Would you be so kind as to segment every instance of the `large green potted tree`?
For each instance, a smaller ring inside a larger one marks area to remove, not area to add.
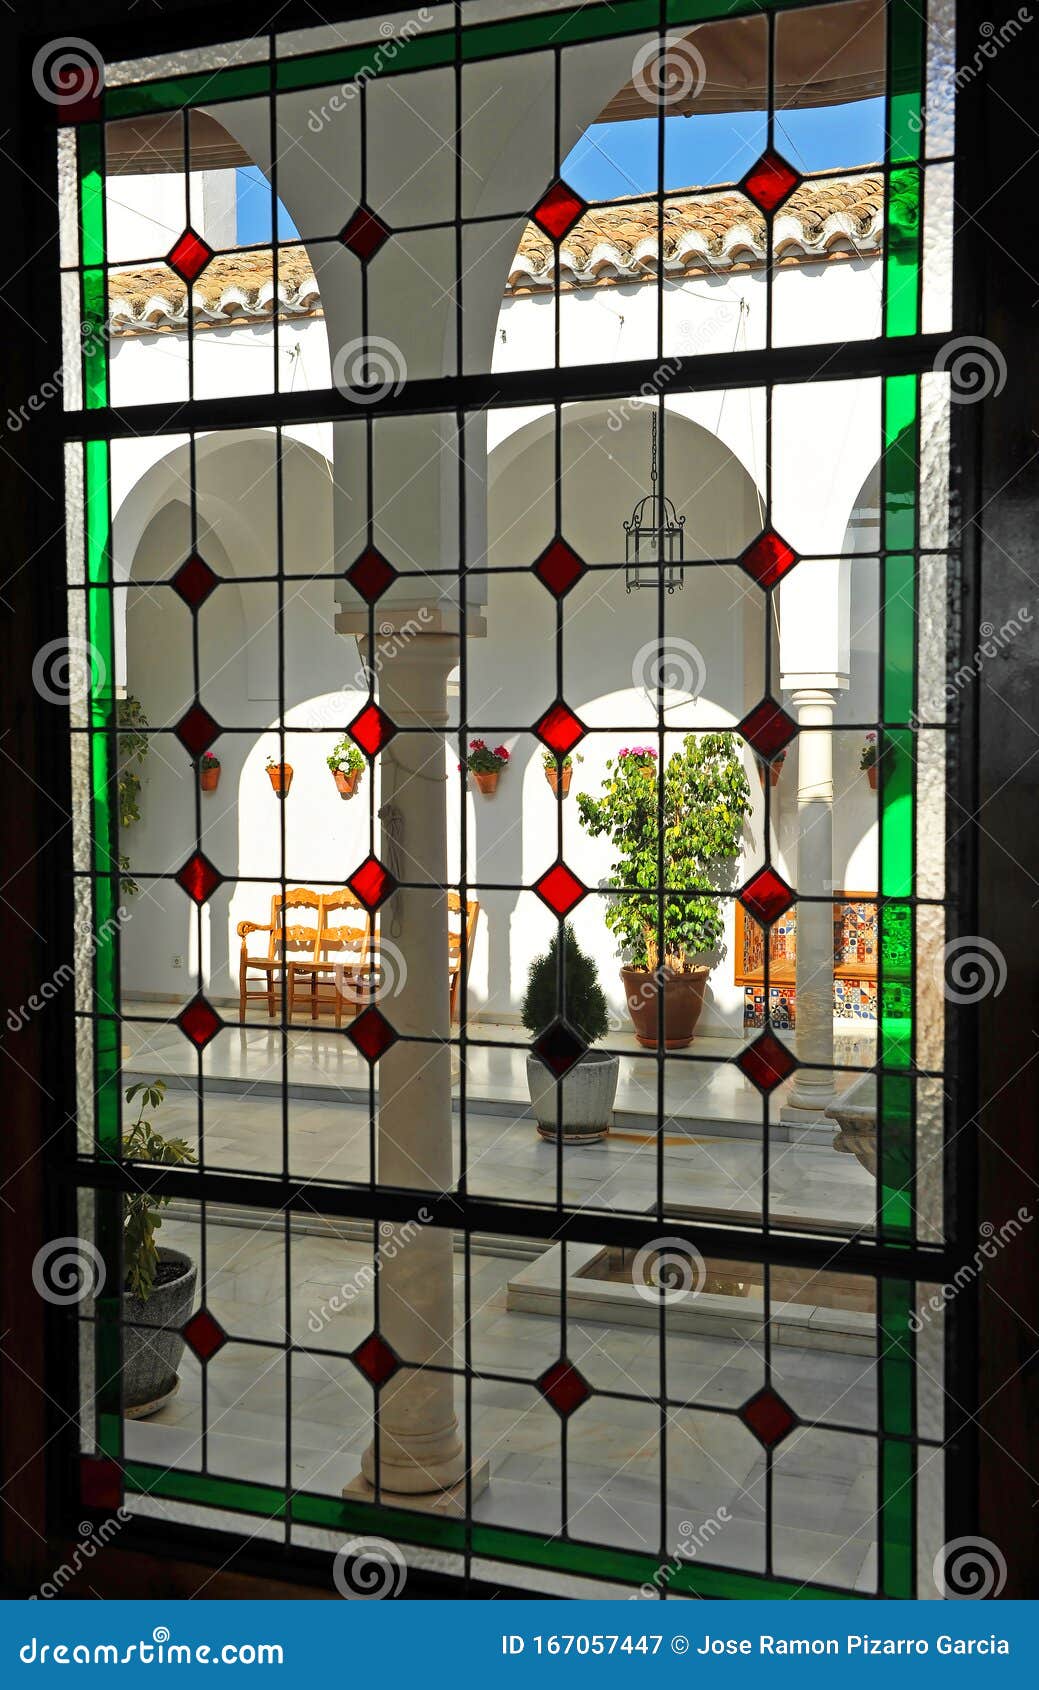
[[[661,839],[661,779],[655,750],[647,745],[624,749],[608,761],[600,797],[580,793],[577,800],[581,822],[592,836],[608,835],[616,854],[606,886],[616,889],[606,906],[605,921],[618,940],[626,1000],[639,1044],[656,1049],[663,1009],[665,1048],[683,1048],[690,1043],[701,1012],[710,969],[719,961],[724,922],[722,900],[716,895],[733,888],[741,850],[744,820],[750,808],[750,790],[732,732],[688,734],[663,767]]]
[[[522,1009],[523,1024],[535,1039],[557,1020],[563,1021],[590,1047],[608,1032],[607,1001],[599,983],[595,961],[579,949],[571,924],[566,924],[554,937],[547,953],[532,962]],[[603,1138],[608,1131],[618,1081],[619,1057],[589,1048],[560,1080],[535,1052],[528,1053],[527,1074],[532,1108],[542,1137],[556,1141],[561,1127],[564,1142],[593,1143]]]
[[[197,1265],[182,1251],[157,1247],[154,1235],[163,1222],[160,1212],[170,1200],[139,1190],[124,1199],[123,1240],[124,1291],[123,1306],[124,1335],[122,1391],[124,1413],[131,1418],[142,1418],[158,1411],[179,1387],[177,1370],[184,1350],[183,1327],[192,1311],[197,1281]],[[153,1080],[132,1085],[124,1094],[128,1103],[140,1097],[137,1118],[122,1137],[123,1157],[128,1160],[170,1165],[196,1164],[198,1157],[183,1138],[166,1139],[157,1132],[144,1114],[160,1106],[165,1097],[165,1081]]]

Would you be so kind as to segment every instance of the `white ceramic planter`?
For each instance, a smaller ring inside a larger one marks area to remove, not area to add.
[[[552,1072],[537,1056],[530,1054],[527,1059],[527,1074],[531,1103],[541,1136],[555,1141],[559,1120],[559,1093],[562,1092],[562,1122],[564,1142],[593,1143],[605,1137],[610,1124],[619,1076],[619,1057],[592,1049],[558,1082]]]

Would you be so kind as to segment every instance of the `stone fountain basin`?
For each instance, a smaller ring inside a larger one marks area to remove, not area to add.
[[[872,1176],[876,1177],[876,1162],[877,1079],[872,1071],[853,1083],[824,1113],[835,1122],[837,1128],[833,1140],[833,1149],[853,1155]]]

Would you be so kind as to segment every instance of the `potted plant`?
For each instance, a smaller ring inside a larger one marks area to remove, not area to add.
[[[593,1143],[602,1139],[608,1130],[618,1082],[619,1057],[589,1048],[559,1081],[549,1067],[532,1051],[527,1058],[527,1074],[531,1103],[542,1138],[556,1140],[561,1126],[563,1142]],[[599,984],[595,961],[580,950],[570,924],[566,924],[554,937],[547,953],[532,962],[522,1012],[523,1025],[535,1038],[560,1017],[590,1046],[608,1031],[607,1001]]]
[[[266,771],[276,796],[282,800],[287,796],[291,786],[293,775],[293,767],[287,763],[279,763],[271,755],[266,758]]]
[[[474,784],[483,795],[492,795],[496,790],[500,773],[510,762],[510,753],[503,745],[491,750],[483,739],[472,739],[469,743],[469,751],[464,765],[460,764],[459,769],[465,766],[472,777]]]
[[[200,787],[203,792],[214,792],[218,787],[221,769],[221,764],[214,754],[210,752],[205,752],[198,763],[200,783]]]
[[[151,749],[147,733],[148,719],[138,698],[129,693],[117,702],[117,723],[118,727],[117,756],[118,763],[117,782],[120,836],[140,818],[139,798],[142,783],[139,771]],[[119,866],[123,872],[120,882],[121,891],[128,896],[134,896],[139,890],[138,884],[129,873],[129,856],[120,853]]]
[[[347,800],[354,796],[365,766],[364,753],[345,736],[335,747],[326,760],[342,799]]]
[[[777,786],[787,754],[785,747],[768,760],[756,753],[756,761],[760,783],[764,790],[766,779],[766,773],[770,785],[773,789]]]
[[[878,755],[878,740],[876,732],[869,732],[864,741],[860,757],[860,769],[866,773],[870,789],[876,791],[878,783],[879,760]]]
[[[616,853],[606,885],[617,890],[606,907],[606,924],[617,937],[624,964],[621,975],[638,1043],[651,1049],[658,1045],[659,1011],[663,1004],[665,1048],[688,1046],[701,1012],[710,969],[720,958],[724,908],[717,894],[732,888],[741,848],[743,823],[750,806],[750,789],[731,732],[688,734],[663,769],[663,899],[656,893],[660,882],[660,781],[655,753],[648,747],[626,748],[608,762],[601,797],[578,794],[579,817],[591,836],[608,835]]]
[[[575,759],[579,763],[583,761],[583,756],[579,753],[575,754],[571,753],[559,758],[550,751],[545,751],[542,758],[545,777],[554,794],[561,794],[564,799],[569,793]]]
[[[123,1409],[129,1418],[142,1418],[158,1411],[178,1388],[177,1369],[185,1347],[181,1331],[192,1311],[197,1279],[197,1265],[183,1252],[156,1246],[155,1235],[162,1222],[160,1212],[170,1200],[141,1190],[125,1196],[123,1222],[123,1320],[125,1325],[122,1382]],[[124,1159],[170,1165],[196,1164],[198,1157],[183,1138],[164,1139],[144,1116],[162,1104],[165,1096],[165,1081],[154,1080],[133,1085],[125,1093],[127,1104],[140,1097],[138,1116],[122,1138]]]

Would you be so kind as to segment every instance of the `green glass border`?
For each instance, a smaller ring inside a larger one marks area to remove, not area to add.
[[[471,1553],[494,1560],[582,1575],[596,1576],[628,1585],[653,1584],[662,1564],[656,1556],[557,1539],[503,1527],[474,1524],[467,1530],[465,1522],[306,1492],[289,1493],[281,1487],[165,1468],[154,1464],[131,1462],[125,1468],[126,1491],[296,1522],[329,1530],[377,1532],[399,1542]],[[667,1583],[668,1591],[726,1598],[860,1600],[862,1595],[790,1579],[771,1578],[713,1566],[688,1564],[676,1570]]]

